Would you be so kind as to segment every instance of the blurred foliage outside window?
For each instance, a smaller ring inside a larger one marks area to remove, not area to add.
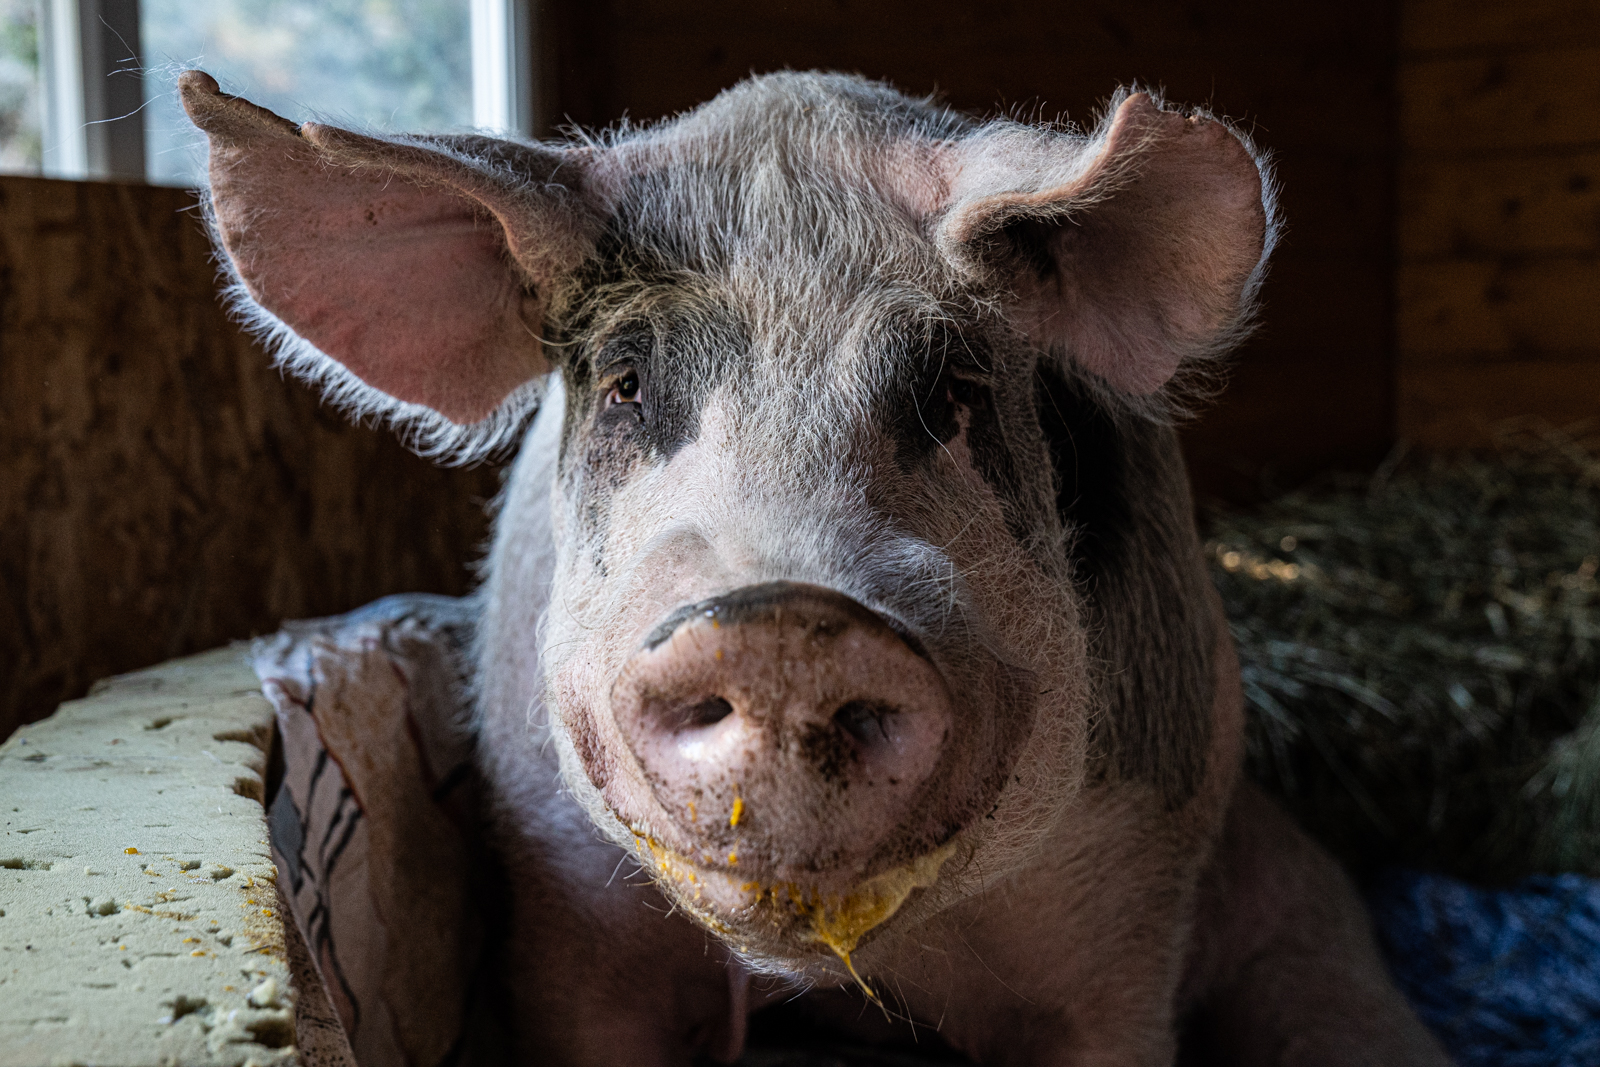
[[[176,76],[196,66],[215,76],[224,88],[298,122],[316,115],[343,124],[397,131],[439,131],[471,128],[473,112],[469,0],[141,0],[141,30],[146,71],[146,155],[149,180],[162,184],[199,185],[204,175],[204,138],[186,118],[175,94]]]
[[[40,170],[41,150],[41,87],[39,73],[39,12],[36,0],[0,0],[0,172],[36,173]]]
[[[203,182],[204,138],[186,119],[174,91],[177,75],[196,66],[214,75],[223,87],[297,121],[316,116],[347,125],[385,130],[446,131],[472,127],[473,99],[470,0],[140,0],[139,19],[143,71],[145,154],[148,180],[159,184],[197,185]],[[0,0],[0,171],[40,173],[41,93],[39,54],[41,0]]]

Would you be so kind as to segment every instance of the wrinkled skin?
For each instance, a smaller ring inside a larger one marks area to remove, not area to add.
[[[1094,135],[973,121],[854,78],[787,74],[752,80],[673,122],[592,143],[528,146],[471,137],[382,141],[323,126],[294,127],[187,74],[184,103],[212,140],[212,215],[240,313],[278,345],[279,360],[357,412],[387,414],[425,450],[462,459],[525,437],[500,506],[481,601],[477,673],[481,747],[514,894],[512,985],[527,1062],[665,1064],[738,1055],[750,1011],[808,987],[800,1009],[823,1026],[895,1042],[924,1027],[983,1064],[1168,1064],[1189,1017],[1210,1048],[1238,1063],[1443,1063],[1442,1056],[1387,982],[1355,895],[1336,867],[1239,780],[1242,727],[1236,664],[1204,571],[1170,416],[1195,372],[1245,331],[1275,230],[1271,184],[1250,145],[1221,121],[1168,110],[1145,94],[1120,96]]]

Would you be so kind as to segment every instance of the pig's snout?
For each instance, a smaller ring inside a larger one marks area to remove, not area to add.
[[[903,824],[943,752],[953,722],[950,693],[934,664],[878,615],[847,596],[816,586],[779,582],[749,587],[673,612],[653,631],[622,669],[610,695],[613,716],[670,826],[651,828],[691,858],[759,877],[859,878],[879,859],[878,847]]]

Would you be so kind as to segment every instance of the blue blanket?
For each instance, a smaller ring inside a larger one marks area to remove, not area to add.
[[[1509,890],[1480,889],[1448,877],[1390,870],[1379,878],[1368,894],[1381,941],[1397,982],[1461,1067],[1600,1067],[1600,881],[1573,875],[1531,877]]]

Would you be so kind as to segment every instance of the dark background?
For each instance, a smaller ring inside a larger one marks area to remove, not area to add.
[[[857,71],[975,112],[1089,121],[1115,86],[1137,82],[1234,118],[1274,155],[1288,228],[1265,289],[1264,327],[1237,355],[1228,392],[1183,435],[1201,499],[1243,504],[1326,471],[1371,469],[1402,438],[1428,450],[1481,446],[1497,419],[1532,415],[1561,425],[1593,414],[1600,389],[1600,3],[1569,0],[1358,0],[1342,4],[896,0],[745,4],[718,0],[544,0],[535,36],[545,127],[649,120],[689,108],[752,71],[818,67]],[[281,618],[333,613],[400,589],[466,592],[486,528],[480,507],[499,485],[495,470],[438,471],[372,430],[347,426],[298,384],[282,381],[217,308],[209,250],[180,190],[0,177],[0,738],[106,675],[273,629]]]
[[[1263,331],[1238,354],[1226,399],[1186,435],[1202,490],[1251,497],[1264,467],[1287,483],[1326,467],[1377,463],[1394,434],[1393,315],[1397,4],[1362,0],[1342,4],[1115,2],[840,2],[746,5],[718,0],[597,0],[557,6],[552,34],[559,50],[554,96],[570,119],[585,125],[607,124],[624,114],[641,121],[687,109],[750,71],[828,66],[883,78],[912,93],[936,93],[963,110],[1091,122],[1114,87],[1133,83],[1162,88],[1174,102],[1202,104],[1235,119],[1275,156],[1288,228],[1263,294],[1267,307]]]

